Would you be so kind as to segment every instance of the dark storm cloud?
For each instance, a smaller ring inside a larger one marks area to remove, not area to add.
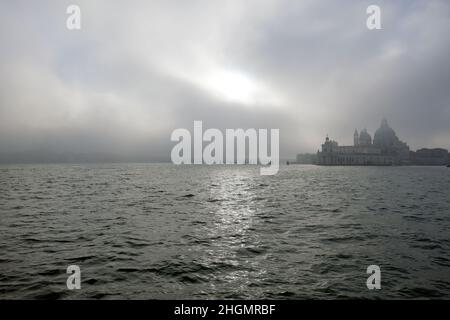
[[[127,160],[167,160],[171,147],[170,134],[176,127],[192,128],[193,120],[203,120],[204,127],[231,128],[280,128],[281,157],[292,157],[298,152],[315,152],[327,133],[342,143],[351,143],[353,130],[367,127],[372,134],[385,115],[401,137],[413,147],[450,147],[450,4],[446,1],[346,1],[287,1],[133,1],[133,5],[117,1],[78,1],[82,11],[82,30],[69,32],[65,27],[67,2],[36,2],[22,1],[2,3],[0,17],[2,52],[0,59],[0,158],[11,160],[29,157],[34,154],[38,158],[76,157]],[[251,96],[231,85],[229,96],[226,92],[228,83],[222,83],[220,75],[228,70],[248,78],[257,88]],[[378,4],[382,11],[382,30],[369,31],[366,27],[366,9],[369,4]]]

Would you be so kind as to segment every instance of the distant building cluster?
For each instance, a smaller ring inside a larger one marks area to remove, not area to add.
[[[449,155],[448,150],[440,148],[432,149],[420,149],[414,152],[410,150],[409,146],[398,138],[394,130],[388,124],[387,120],[383,119],[380,126],[376,131],[372,140],[371,136],[365,128],[359,132],[355,129],[354,136],[354,142],[352,146],[339,146],[337,142],[331,139],[327,136],[325,141],[316,155],[308,154],[301,154],[297,155],[296,163],[311,163],[321,165],[447,165],[449,162]]]

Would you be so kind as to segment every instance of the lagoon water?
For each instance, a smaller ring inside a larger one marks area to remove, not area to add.
[[[292,299],[315,298],[325,299],[344,298],[450,298],[450,169],[443,167],[354,167],[282,166],[276,176],[260,176],[257,166],[177,166],[170,164],[48,164],[44,165],[0,165],[0,299],[115,299],[183,299],[243,298]],[[66,287],[66,267],[73,264],[81,267],[81,290],[70,291]],[[381,267],[381,290],[368,290],[366,286],[366,268],[373,264]]]

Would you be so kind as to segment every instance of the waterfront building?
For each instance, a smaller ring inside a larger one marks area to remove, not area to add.
[[[419,165],[440,165],[447,164],[449,160],[448,151],[445,149],[421,149],[416,152],[411,151],[408,145],[397,137],[396,133],[389,125],[386,119],[383,119],[380,126],[375,133],[373,139],[366,129],[362,129],[360,133],[355,129],[353,146],[339,146],[338,142],[330,139],[328,135],[321,147],[321,150],[317,152],[316,163],[320,165],[410,165],[414,164]]]

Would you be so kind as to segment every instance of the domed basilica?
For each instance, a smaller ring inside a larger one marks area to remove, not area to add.
[[[376,131],[373,140],[370,134],[364,129],[359,133],[355,129],[354,136],[354,142],[353,146],[339,146],[337,142],[332,140],[327,136],[325,141],[322,145],[322,150],[318,151],[316,163],[320,165],[407,165],[411,164],[438,165],[443,165],[448,163],[449,156],[447,149],[421,149],[416,152],[410,151],[409,146],[398,138],[394,130],[388,124],[387,120],[383,119],[380,126]]]

